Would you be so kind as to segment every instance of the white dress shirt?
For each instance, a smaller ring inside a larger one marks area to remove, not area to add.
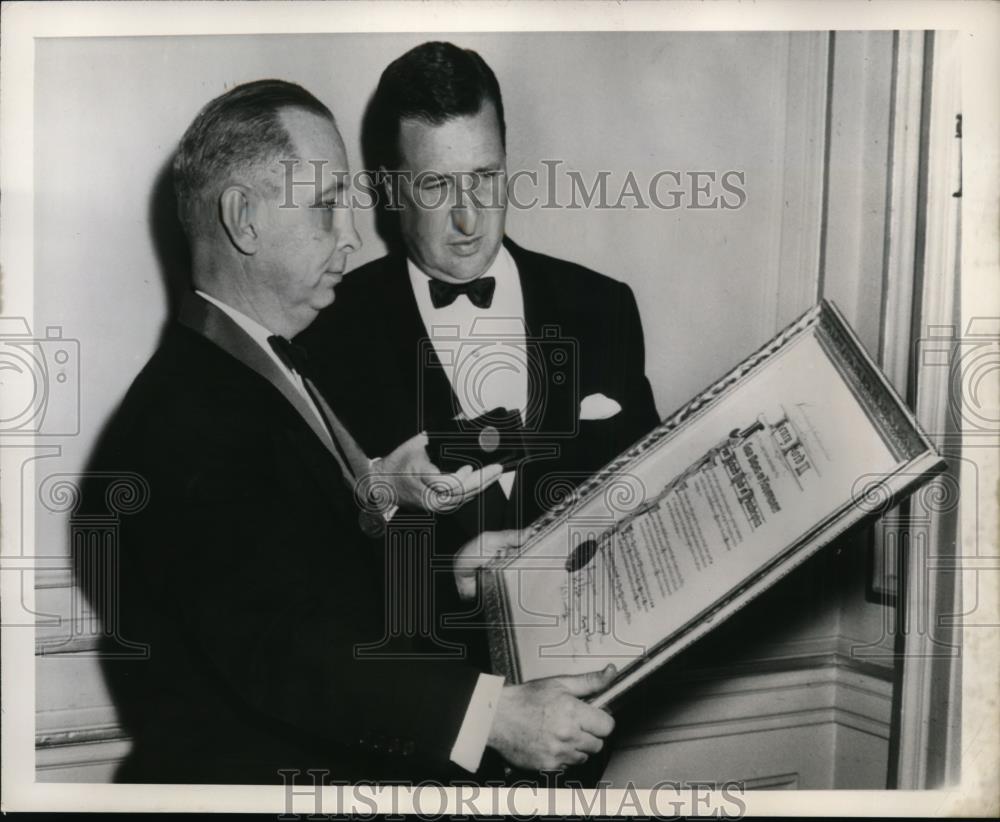
[[[499,407],[519,411],[523,421],[527,412],[529,384],[525,318],[522,289],[516,263],[502,245],[491,266],[481,276],[493,276],[496,283],[491,305],[487,308],[478,308],[464,295],[460,295],[449,305],[435,308],[430,296],[430,278],[411,260],[407,260],[408,273],[418,309],[424,327],[466,418],[472,419]],[[492,725],[504,678],[481,673],[451,757],[452,761],[469,771],[477,770]],[[498,481],[505,495],[509,498],[515,477],[515,471],[505,471]]]
[[[486,744],[498,703],[499,692],[505,682],[502,677],[480,673],[450,756],[451,760],[466,770],[473,772],[478,769]],[[305,386],[302,376],[285,364],[272,348],[267,339],[274,334],[255,320],[203,291],[196,289],[195,293],[221,310],[242,328],[275,363],[305,399],[323,427],[327,428],[327,422]],[[387,519],[391,517],[395,507],[385,515]]]
[[[463,293],[449,305],[435,308],[430,297],[429,277],[408,259],[408,272],[421,319],[466,418],[472,419],[499,407],[519,411],[523,420],[527,412],[529,371],[526,344],[526,328],[522,291],[516,264],[506,248],[502,246],[492,264],[481,276],[495,278],[496,284],[492,302],[488,308],[478,308]],[[510,495],[516,472],[507,470],[498,480],[506,496]]]

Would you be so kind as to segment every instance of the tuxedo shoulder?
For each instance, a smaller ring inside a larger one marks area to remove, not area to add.
[[[255,373],[212,342],[185,327],[178,325],[167,331],[162,342],[133,382],[122,403],[133,413],[175,428],[188,416],[203,418],[214,417],[231,426],[252,416],[246,409],[260,409],[264,404],[267,383]]]
[[[210,460],[208,449],[218,447],[222,440],[230,442],[242,437],[247,443],[247,450],[259,454],[259,445],[268,428],[261,422],[261,409],[266,406],[265,398],[251,392],[252,384],[236,369],[215,368],[212,363],[214,352],[196,347],[188,349],[188,341],[172,337],[165,340],[133,381],[121,402],[106,423],[90,461],[90,470],[138,470],[159,475],[165,467],[191,465],[193,459]]]
[[[350,271],[336,289],[337,298],[334,304],[345,294],[353,297],[375,291],[388,282],[392,274],[397,273],[401,262],[395,255],[387,255],[364,264]]]
[[[229,353],[202,335],[177,322],[167,329],[160,344],[136,380],[162,381],[192,386],[192,390],[202,391],[205,386],[222,386],[240,383],[253,384],[253,373]]]
[[[386,275],[404,262],[402,258],[399,254],[390,253],[363,264],[351,271],[346,278],[345,282],[366,280],[370,277],[378,277]]]
[[[510,249],[516,261],[519,260],[530,268],[545,273],[562,284],[588,290],[595,290],[599,294],[624,293],[632,290],[626,283],[581,264],[539,252],[528,250],[510,242]]]
[[[367,263],[351,271],[336,288],[333,303],[319,312],[315,320],[300,336],[297,341],[308,347],[312,342],[331,335],[337,335],[361,322],[368,322],[370,313],[381,315],[386,299],[395,299],[401,279],[399,269],[404,263],[395,255],[388,255]]]

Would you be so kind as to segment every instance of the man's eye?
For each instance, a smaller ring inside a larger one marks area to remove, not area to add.
[[[453,183],[453,178],[446,175],[429,175],[417,177],[416,183],[421,190],[437,190],[443,188],[450,187]]]

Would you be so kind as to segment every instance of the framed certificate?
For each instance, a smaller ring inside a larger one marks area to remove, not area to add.
[[[896,392],[873,363],[835,306],[824,300],[667,419],[642,440],[576,489],[573,494],[534,523],[530,539],[515,555],[491,562],[482,570],[494,669],[515,682],[598,669],[611,662],[619,669],[615,682],[591,702],[605,705],[756,597],[847,528],[886,511],[945,465]]]

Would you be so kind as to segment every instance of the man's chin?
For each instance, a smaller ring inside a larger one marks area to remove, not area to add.
[[[486,272],[496,256],[497,249],[493,249],[491,253],[481,251],[474,256],[469,257],[453,256],[452,264],[446,273],[456,280],[466,282],[477,278]]]
[[[316,293],[310,303],[310,305],[316,312],[320,311],[329,306],[336,300],[335,286],[331,286]]]

